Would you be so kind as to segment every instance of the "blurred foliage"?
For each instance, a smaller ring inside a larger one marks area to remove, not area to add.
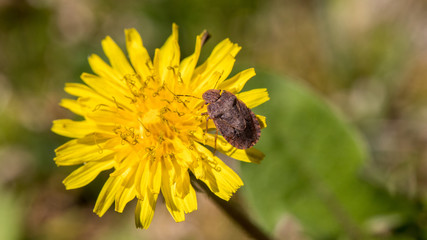
[[[9,192],[4,192],[1,188],[0,191],[1,196],[0,203],[0,217],[1,215],[0,224],[0,239],[19,239],[21,234],[22,228],[22,217],[23,219],[22,213],[23,209],[19,200],[15,199],[16,198],[13,194]]]
[[[360,176],[362,167],[366,164],[369,157],[363,142],[353,128],[315,94],[289,79],[268,74],[258,72],[258,76],[246,87],[253,88],[263,86],[268,88],[271,99],[271,103],[266,107],[261,105],[258,110],[261,114],[275,118],[269,118],[268,126],[262,134],[270,136],[260,141],[259,146],[268,153],[267,160],[259,166],[249,165],[242,166],[242,173],[246,183],[245,187],[251,201],[262,218],[261,222],[270,232],[276,228],[280,228],[280,220],[290,214],[296,217],[301,223],[308,234],[316,239],[331,238],[338,236],[347,236],[353,239],[365,239],[369,236],[377,234],[375,227],[368,223],[371,218],[382,216],[396,216],[401,223],[403,217],[414,212],[416,208],[404,199],[395,199],[384,191],[368,183]],[[390,230],[397,226],[389,225]],[[263,79],[262,83],[254,80]],[[264,175],[269,177],[260,177]]]
[[[72,114],[58,107],[58,102],[66,95],[62,89],[65,82],[78,82],[81,72],[91,72],[86,57],[92,53],[102,54],[100,41],[108,34],[124,48],[124,28],[134,27],[141,33],[145,44],[151,55],[170,34],[172,21],[179,25],[182,57],[193,52],[195,36],[207,28],[213,36],[203,48],[202,58],[206,57],[215,44],[227,37],[244,47],[237,58],[238,68],[255,67],[260,74],[248,84],[269,89],[272,99],[254,112],[267,115],[269,127],[264,130],[258,147],[268,156],[260,165],[243,165],[242,174],[245,186],[242,190],[248,198],[248,210],[269,231],[282,239],[331,239],[340,238],[425,239],[427,220],[427,133],[425,125],[427,121],[427,3],[422,0],[393,1],[348,0],[344,1],[240,0],[235,1],[157,0],[134,1],[90,0],[0,0],[0,226],[0,239],[103,239],[107,237],[113,239],[242,239],[246,236],[203,196],[199,193],[199,210],[189,215],[184,223],[176,224],[160,204],[149,231],[135,230],[133,224],[133,206],[129,206],[122,215],[110,211],[101,220],[91,212],[106,173],[84,189],[65,191],[61,182],[72,169],[54,167],[54,149],[66,140],[50,132],[51,120],[61,118],[74,118]]]

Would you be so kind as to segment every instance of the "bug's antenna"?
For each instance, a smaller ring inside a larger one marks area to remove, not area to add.
[[[176,94],[171,90],[168,88],[166,84],[164,84],[164,87],[172,94],[177,97],[192,97],[197,99],[201,99],[201,98],[194,96],[190,95],[186,95]]]
[[[214,89],[216,89],[217,86],[219,81],[220,80],[223,73],[223,71],[219,76],[213,88]]]

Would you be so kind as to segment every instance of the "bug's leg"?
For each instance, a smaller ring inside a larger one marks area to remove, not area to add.
[[[201,104],[199,108],[200,111],[205,105],[206,104]],[[207,112],[206,113],[207,115]]]
[[[205,112],[200,115],[208,115],[206,119],[206,127],[205,134],[207,134],[208,130],[208,122],[210,118],[207,112]]]

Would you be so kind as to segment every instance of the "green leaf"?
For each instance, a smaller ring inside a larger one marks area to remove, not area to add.
[[[245,185],[243,189],[249,200],[250,205],[254,208],[259,223],[263,225],[266,230],[272,232],[279,221],[286,214],[291,214],[301,223],[305,231],[311,236],[317,238],[324,238],[335,237],[344,235],[355,238],[359,238],[364,235],[364,224],[367,219],[377,215],[394,213],[398,207],[394,201],[384,191],[375,188],[361,178],[360,174],[365,162],[369,159],[364,141],[352,127],[328,104],[318,96],[300,84],[289,79],[269,74],[258,73],[257,77],[251,80],[248,87],[267,87],[271,100],[254,109],[255,113],[267,116],[267,128],[263,129],[260,142],[255,146],[267,155],[260,165],[250,164],[242,164],[242,174]]]

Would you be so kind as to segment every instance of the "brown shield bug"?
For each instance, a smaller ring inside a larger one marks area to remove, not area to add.
[[[212,119],[217,129],[230,144],[239,149],[246,149],[251,147],[256,144],[260,137],[261,131],[260,125],[254,113],[240,100],[232,93],[224,90],[223,91],[216,89],[209,89],[202,96],[206,104],[208,104],[207,109],[208,119],[206,120]]]

